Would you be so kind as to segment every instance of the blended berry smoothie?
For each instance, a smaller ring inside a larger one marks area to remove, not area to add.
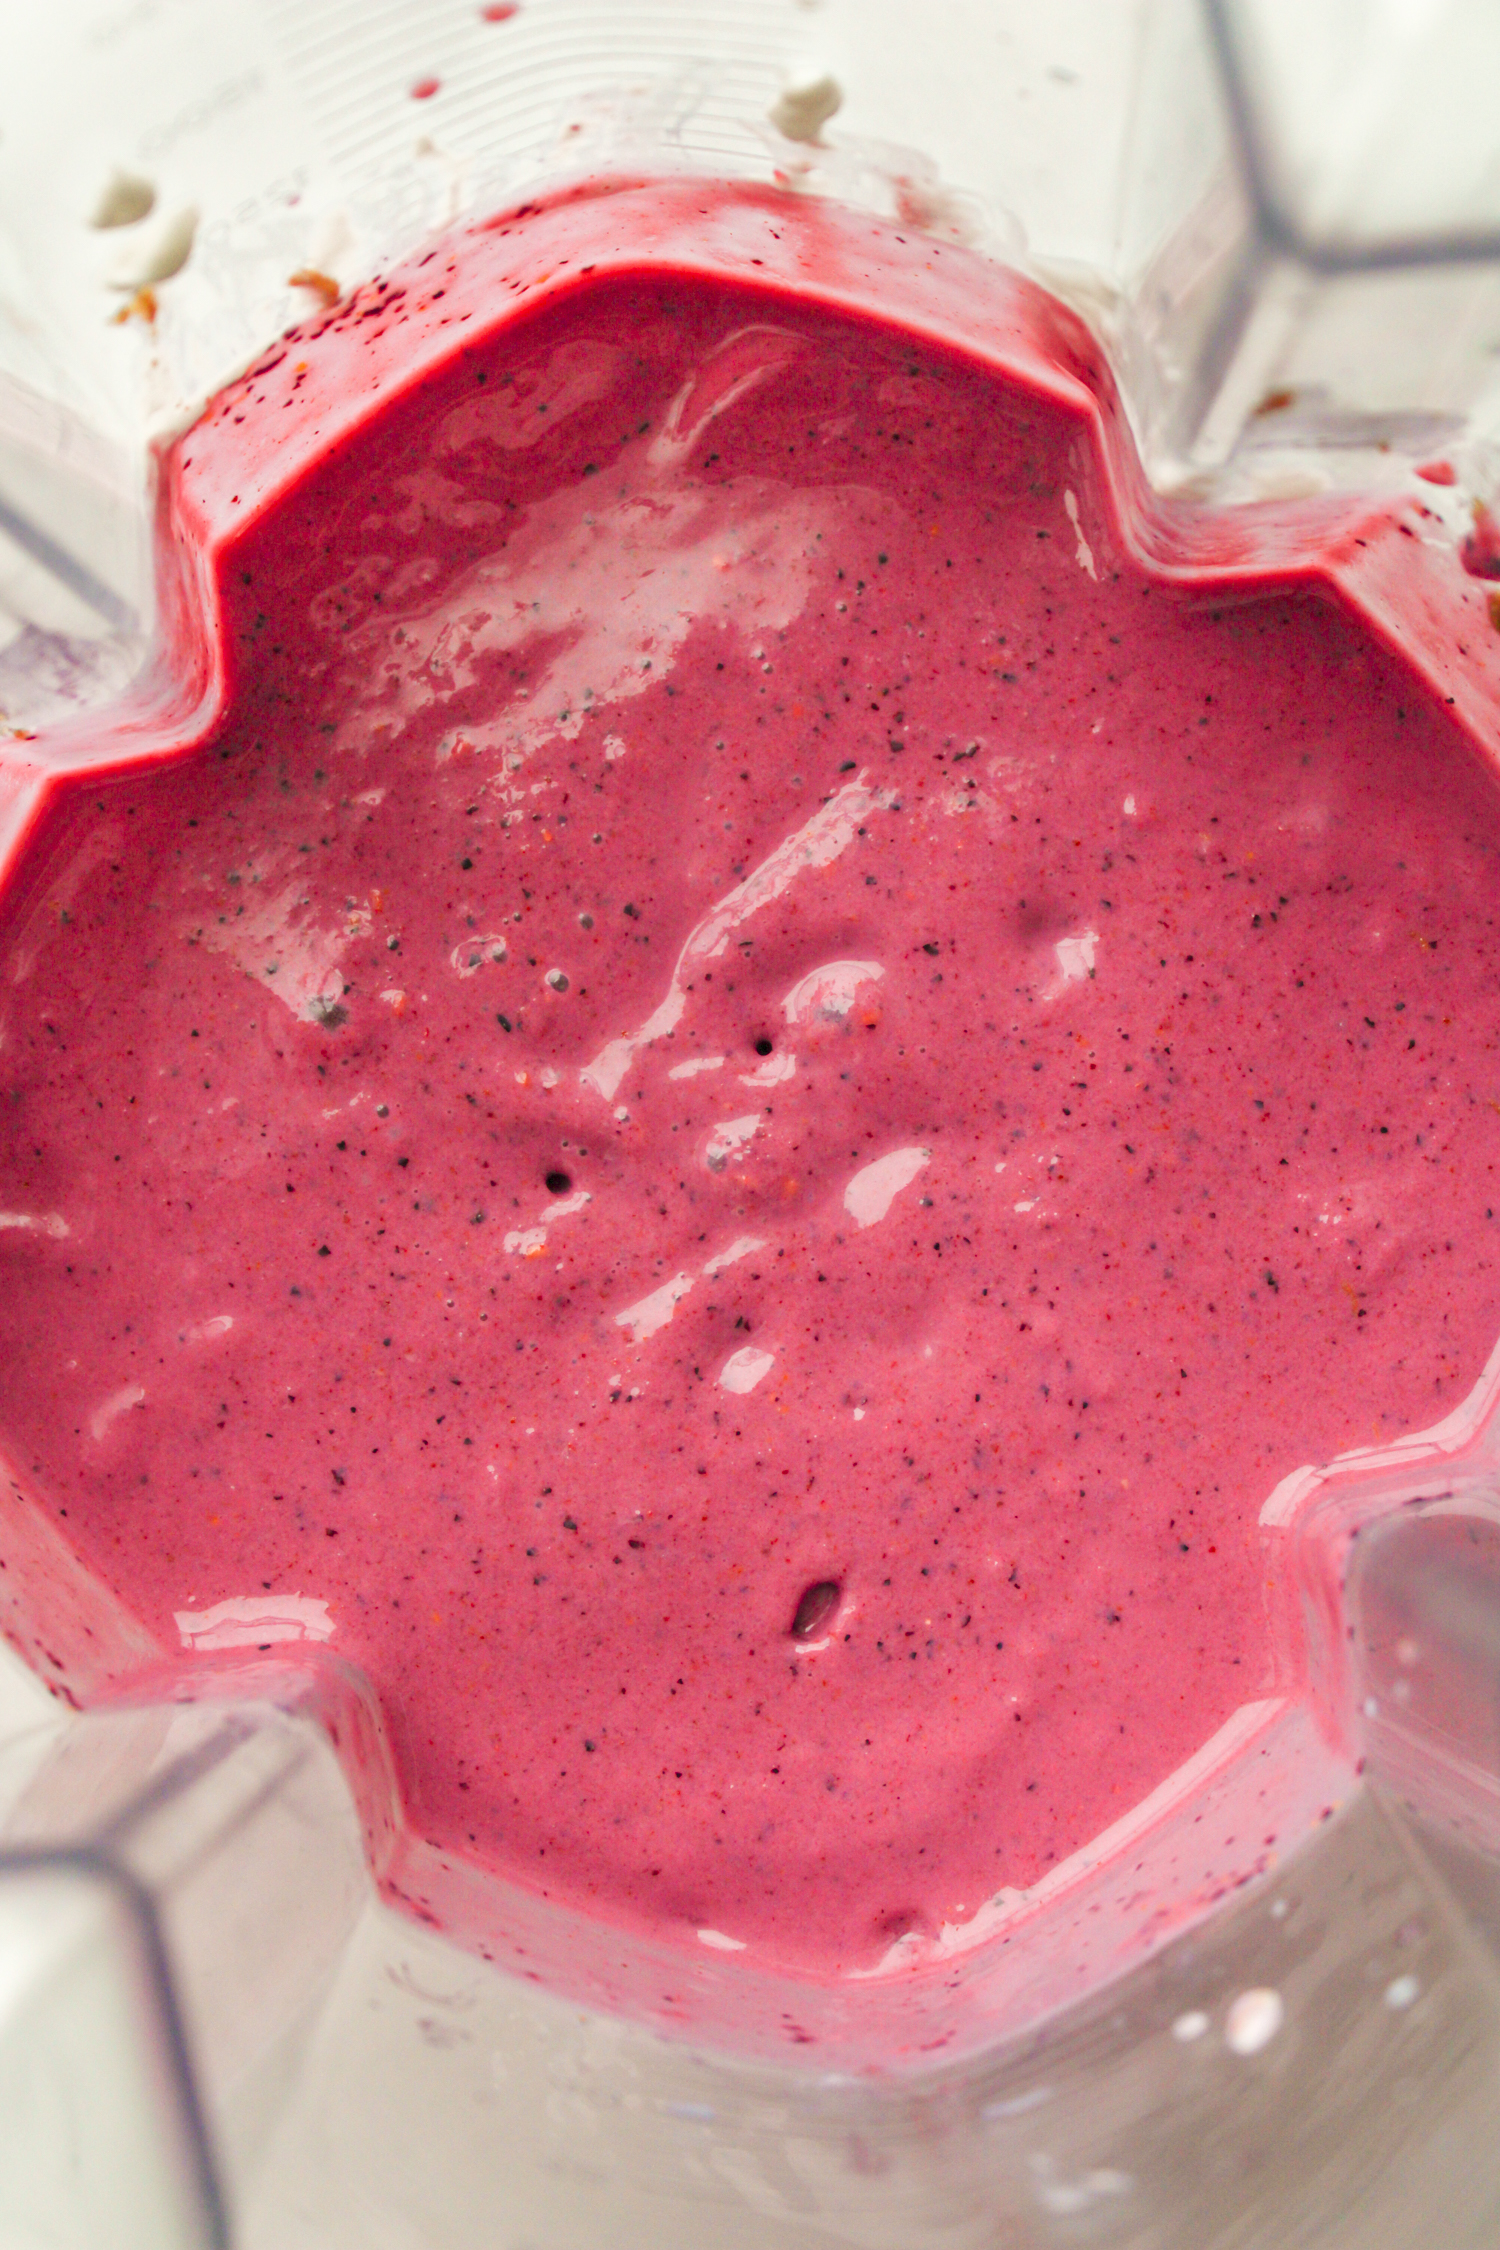
[[[1455,720],[1332,601],[1292,589],[1229,600],[1152,574],[1119,547],[1078,418],[960,349],[734,278],[637,274],[540,294],[326,455],[239,539],[224,575],[228,710],[192,753],[65,782],[0,899],[0,1431],[68,1543],[169,1651],[296,1615],[369,1672],[387,1713],[413,1828],[438,1849],[620,1924],[680,1933],[820,1976],[866,1967],[1036,1881],[1140,1801],[1275,1677],[1257,1511],[1288,1469],[1434,1422],[1470,1389],[1500,1330],[1500,799]]]

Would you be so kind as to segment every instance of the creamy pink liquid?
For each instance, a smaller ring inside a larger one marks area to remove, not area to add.
[[[958,355],[803,304],[688,280],[608,284],[526,316],[325,461],[234,558],[231,717],[210,748],[168,768],[68,786],[0,905],[0,1431],[74,1547],[169,1647],[232,1597],[293,1596],[379,1688],[417,1832],[439,1847],[626,1924],[717,1933],[792,1967],[847,1970],[1037,1879],[1144,1796],[1273,1677],[1256,1512],[1288,1468],[1433,1421],[1470,1388],[1499,1328],[1500,805],[1455,726],[1331,604],[1295,594],[1228,605],[1150,581],[1112,546],[1076,422]]]

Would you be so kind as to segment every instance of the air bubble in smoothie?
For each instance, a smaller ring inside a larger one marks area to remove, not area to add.
[[[801,1595],[791,1625],[792,1638],[801,1641],[810,1639],[831,1622],[841,1597],[841,1587],[836,1580],[822,1580],[810,1585]]]

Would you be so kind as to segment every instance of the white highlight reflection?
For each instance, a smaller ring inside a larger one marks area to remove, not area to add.
[[[930,1160],[930,1150],[919,1147],[908,1147],[891,1152],[864,1167],[851,1178],[844,1191],[844,1208],[861,1229],[877,1223],[886,1217],[896,1196],[914,1180]]]
[[[188,1610],[173,1613],[183,1645],[196,1651],[260,1645],[290,1641],[326,1642],[336,1630],[326,1600],[296,1595],[262,1594],[242,1597],[230,1597],[201,1612]]]
[[[657,1332],[672,1319],[677,1303],[693,1288],[692,1278],[685,1273],[679,1272],[649,1295],[615,1316],[615,1323],[629,1330],[631,1342],[639,1344]]]
[[[775,1353],[752,1346],[745,1346],[731,1355],[720,1372],[718,1380],[722,1387],[734,1394],[748,1394],[761,1382],[774,1364]]]
[[[847,849],[870,812],[893,804],[890,792],[869,788],[863,775],[840,789],[794,833],[783,840],[751,874],[708,911],[685,940],[665,996],[637,1032],[612,1039],[581,1071],[581,1078],[607,1101],[613,1100],[638,1050],[675,1029],[686,1008],[686,985],[700,964],[722,956],[735,932],[763,907],[783,896],[800,874],[829,866]]]

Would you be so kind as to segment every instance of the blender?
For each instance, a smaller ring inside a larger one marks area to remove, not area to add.
[[[410,1862],[378,1706],[309,1611],[225,1604],[193,1620],[177,1666],[94,1584],[12,1479],[5,1520],[7,1709],[0,1763],[0,2072],[4,2073],[0,2214],[17,2244],[787,2243],[1400,2243],[1440,2213],[1450,2241],[1488,2239],[1500,2193],[1482,2122],[1495,2068],[1495,1462],[1490,1378],[1437,1430],[1286,1478],[1265,1504],[1267,1554],[1306,1642],[1307,1695],[1248,1706],[1167,1785],[1032,1892],[1006,1901],[950,1976],[890,1980],[847,2005],[748,1987],[730,1964],[632,1958],[520,1896],[508,1902],[512,1957],[495,1963],[382,1901]],[[1363,507],[1416,506],[1439,594],[1422,622],[1353,570],[1346,597],[1494,745],[1500,685],[1484,578],[1498,184],[1484,111],[1486,12],[1401,4],[1306,21],[1275,5],[1034,12],[952,5],[916,32],[894,7],[663,8],[629,25],[581,4],[361,15],[357,55],[335,7],[255,16],[155,4],[57,16],[32,36],[26,106],[5,121],[7,256],[0,474],[10,835],[51,759],[66,759],[172,626],[173,587],[151,562],[152,452],[293,322],[451,228],[581,179],[613,182],[620,214],[642,176],[738,180],[1022,268],[1087,322],[1119,386],[1121,511],[1171,570],[1176,505],[1242,512],[1246,570],[1295,555]],[[1300,1841],[1246,1879],[1239,1835],[1252,1818]],[[823,2014],[804,2058],[757,2030],[792,2006]]]

